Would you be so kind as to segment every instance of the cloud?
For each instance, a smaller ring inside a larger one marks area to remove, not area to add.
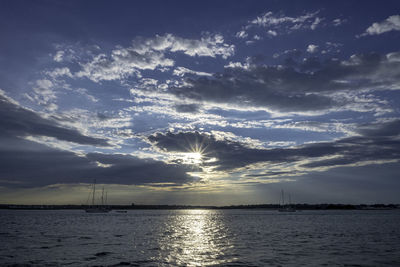
[[[288,16],[282,13],[276,13],[269,11],[249,21],[246,25],[242,26],[242,29],[236,33],[235,37],[237,38],[244,39],[248,38],[251,33],[260,28],[264,29],[266,34],[270,37],[275,37],[279,35],[288,34],[300,30],[314,30],[321,25],[321,23],[324,19],[317,16],[320,11],[303,13],[304,14],[296,17]],[[246,41],[246,44],[251,44],[255,42],[255,40],[260,40],[261,38],[259,34],[263,33],[257,32],[257,34],[253,35],[253,39]]]
[[[31,136],[41,136],[52,137],[64,141],[72,142],[85,145],[104,146],[109,146],[108,142],[104,139],[87,136],[74,129],[67,128],[56,121],[42,117],[41,115],[25,108],[12,101],[7,97],[3,95],[0,95],[0,113],[2,114],[0,117],[0,136],[3,137],[11,138]]]
[[[332,20],[333,27],[334,26],[336,27],[341,25],[347,22],[347,19],[344,19],[339,18]]]
[[[322,49],[321,54],[334,53],[338,53],[342,50],[339,49],[344,45],[340,43],[326,42],[325,43],[323,50]]]
[[[378,35],[391,31],[400,31],[400,15],[393,15],[391,16],[390,16],[385,20],[381,22],[376,22],[374,23],[366,29],[365,33],[364,33],[360,36],[373,35]]]
[[[286,24],[296,28],[297,29],[307,27],[311,27],[312,23],[316,22],[315,21],[314,19],[319,12],[319,11],[312,13],[307,13],[298,17],[293,17],[287,16],[283,14],[279,14],[277,15],[270,11],[265,13],[261,16],[258,17],[250,22],[252,24],[267,28],[272,26]],[[319,19],[318,21],[317,25],[319,23]]]
[[[67,128],[54,120],[47,119],[32,111],[22,107],[17,103],[4,95],[0,95],[0,153],[0,184],[11,186],[34,187],[62,183],[75,183],[90,182],[96,179],[100,183],[131,184],[164,183],[182,184],[194,181],[196,178],[187,173],[194,170],[193,166],[178,164],[169,164],[156,160],[136,157],[131,155],[117,154],[86,153],[81,152],[75,153],[35,142],[32,136],[57,138],[57,140],[71,142],[84,145],[103,146],[109,145],[106,139],[92,137],[84,135],[74,129]],[[99,114],[100,119],[108,119]]]
[[[96,179],[98,183],[127,184],[135,184],[168,183],[181,184],[190,182],[196,179],[186,173],[193,169],[189,166],[174,164],[167,164],[163,162],[150,159],[143,159],[128,155],[116,154],[110,154],[90,153],[84,156],[78,156],[71,152],[53,149],[43,146],[39,146],[32,142],[25,141],[21,142],[20,146],[24,145],[23,149],[15,149],[10,150],[0,149],[0,173],[4,185],[11,186],[34,187],[54,184],[65,183],[89,183]],[[12,184],[3,181],[12,181]]]
[[[322,19],[318,17],[316,17],[314,21],[311,25],[310,28],[311,30],[315,30],[322,21]]]
[[[215,170],[219,171],[224,170],[232,170],[256,163],[261,162],[278,162],[287,160],[290,161],[290,153],[286,153],[284,149],[258,149],[250,147],[249,145],[241,142],[231,140],[225,137],[207,133],[193,132],[182,132],[176,133],[169,132],[165,133],[157,133],[149,136],[148,139],[154,146],[163,151],[173,153],[189,153],[196,152],[196,150],[201,151],[203,162],[202,167],[211,167]]]
[[[399,52],[384,55],[371,53],[351,56],[348,60],[342,61],[333,59],[321,62],[314,58],[299,62],[293,61],[286,66],[279,65],[275,66],[258,65],[252,64],[245,68],[236,63],[230,63],[222,74],[216,74],[212,77],[187,78],[184,85],[168,88],[169,92],[184,99],[195,100],[201,102],[224,103],[236,106],[262,108],[272,112],[296,112],[300,113],[344,109],[364,112],[369,110],[381,113],[391,111],[385,107],[385,103],[364,93],[376,90],[399,90],[400,64],[396,59]]]
[[[61,51],[56,51],[58,52],[54,55],[53,60],[57,62],[62,62],[63,60],[63,59],[65,52],[60,50]]]
[[[100,100],[95,97],[89,94],[87,89],[81,88],[77,88],[75,91],[86,98],[92,102],[97,102]]]
[[[318,11],[312,13],[310,12],[300,16],[296,17],[287,16],[282,13],[275,14],[270,11],[250,21],[248,25],[245,26],[246,30],[255,27],[260,27],[268,29],[268,34],[273,36],[277,36],[279,32],[281,34],[286,34],[294,31],[308,29],[315,30],[323,19],[317,17]]]
[[[223,36],[219,34],[211,35],[208,34],[204,36],[199,40],[182,38],[171,34],[167,34],[163,36],[156,35],[156,37],[147,39],[138,38],[134,40],[132,48],[139,53],[144,53],[150,51],[161,51],[182,52],[189,56],[202,56],[213,57],[220,56],[224,58],[231,57],[234,53],[234,45],[225,44]]]
[[[272,121],[270,127],[281,129],[294,129],[304,131],[312,132],[331,133],[339,133],[347,135],[354,135],[355,133],[354,129],[355,125],[351,123],[335,122],[331,122],[309,121],[291,121],[283,122],[279,123],[279,122]]]
[[[246,151],[251,150],[240,143],[226,140],[217,140],[216,137],[210,134],[195,132],[184,132],[174,133],[168,132],[166,133],[157,133],[148,137],[148,140],[156,147],[166,152],[185,153],[192,153],[198,150],[203,151],[203,158],[212,159],[217,161],[212,161],[211,165],[218,166],[219,169],[230,169],[244,166],[252,160],[246,156]],[[239,155],[239,154],[244,152],[245,154]],[[240,157],[241,161],[237,161]]]
[[[48,111],[53,111],[57,109],[59,107],[54,103],[57,99],[56,95],[54,91],[54,86],[53,82],[47,79],[41,79],[36,81],[36,85],[33,88],[33,96],[32,100],[36,103],[40,105],[45,107]]]
[[[226,68],[233,68],[248,69],[250,66],[248,62],[247,62],[243,64],[240,62],[229,62],[228,64],[223,67]]]
[[[230,79],[229,75],[220,76],[215,79],[206,79],[188,80],[189,86],[185,87],[176,87],[169,89],[172,93],[180,97],[201,101],[205,101],[217,103],[229,103],[237,105],[248,106],[264,107],[268,109],[284,111],[290,111],[319,110],[329,108],[333,106],[333,101],[329,97],[321,96],[311,93],[307,95],[301,92],[291,95],[290,91],[281,90],[279,93],[278,87],[268,87],[275,85],[263,83],[255,77],[251,77],[251,71],[249,76],[244,72],[237,72],[233,75],[234,79]],[[261,68],[260,73],[264,71],[268,73],[275,71]]]
[[[135,184],[158,183],[174,183],[181,184],[191,182],[195,180],[195,177],[188,175],[187,172],[193,171],[193,166],[176,164],[167,164],[161,161],[157,161],[152,159],[143,159],[128,155],[116,154],[107,154],[91,153],[87,155],[88,160],[99,162],[106,165],[111,165],[107,168],[97,168],[92,175],[97,177],[106,179],[111,182],[121,184]]]
[[[318,51],[318,45],[310,44],[309,46],[308,44],[307,51],[309,53],[314,53]]]
[[[81,64],[82,69],[74,75],[77,77],[86,77],[95,82],[106,80],[121,80],[133,75],[141,77],[140,70],[151,70],[160,69],[171,67],[175,64],[174,60],[166,57],[166,52],[181,52],[189,56],[210,57],[220,56],[225,59],[234,54],[234,45],[229,45],[224,42],[223,36],[218,34],[212,35],[205,35],[200,40],[183,38],[175,36],[171,34],[166,34],[162,36],[157,35],[153,38],[137,38],[132,41],[132,46],[126,47],[119,46],[108,55],[103,53],[95,56],[91,61]],[[191,72],[195,74],[207,75],[205,73],[197,72]],[[178,69],[180,75],[183,72]]]
[[[81,65],[82,69],[74,75],[79,78],[86,77],[94,82],[98,82],[104,80],[108,81],[113,80],[121,80],[133,75],[141,77],[140,70],[153,70],[159,67],[169,67],[174,65],[174,61],[170,59],[165,58],[163,54],[159,52],[149,52],[141,54],[129,49],[122,48],[112,51],[110,58],[103,54],[98,55],[92,59],[94,60]]]
[[[395,53],[390,53],[386,55],[386,57],[389,63],[390,62],[400,62],[400,52],[393,52]]]
[[[235,36],[238,38],[242,38],[243,39],[249,36],[248,35],[244,30],[237,32]]]
[[[44,72],[53,79],[57,79],[59,77],[66,76],[70,78],[74,77],[73,76],[69,68],[67,67],[64,67],[60,68],[56,68],[51,71]]]
[[[193,152],[194,147],[202,152],[204,161],[201,167],[211,167],[215,170],[219,171],[223,170],[230,171],[257,163],[281,164],[288,165],[292,164],[292,170],[313,171],[318,169],[323,170],[334,167],[347,166],[354,164],[373,164],[379,162],[388,162],[399,161],[400,157],[400,120],[391,120],[393,121],[361,125],[358,131],[361,135],[340,139],[335,141],[307,144],[297,147],[275,148],[271,149],[251,147],[247,144],[224,137],[222,138],[212,134],[196,132],[186,132],[172,133],[172,132],[152,134],[148,138],[151,144],[162,151],[173,153],[178,153]],[[365,130],[367,128],[371,130]]]
[[[399,135],[400,131],[400,120],[387,120],[387,121],[371,123],[366,123],[359,125],[358,129],[357,130],[358,133],[364,136],[373,137],[389,137]]]
[[[279,57],[284,55],[288,57],[286,58],[297,58],[301,56],[302,55],[302,51],[298,49],[289,49],[291,50],[286,50],[280,53],[275,53],[273,54],[273,58],[279,58]]]
[[[211,73],[196,71],[188,69],[184,67],[176,67],[178,68],[174,69],[173,74],[174,75],[181,77],[186,76],[184,75],[190,74],[200,76],[212,76],[212,74]]]
[[[176,112],[189,113],[197,113],[199,111],[200,107],[200,105],[196,104],[179,104],[175,105]]]

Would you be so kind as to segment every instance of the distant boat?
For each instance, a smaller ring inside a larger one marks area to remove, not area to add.
[[[278,210],[280,212],[296,212],[296,210],[291,204],[291,198],[289,194],[289,203],[287,204],[285,204],[285,199],[284,192],[282,189],[281,192],[280,206]]]
[[[106,205],[107,203],[107,191],[106,193],[106,197],[104,202],[104,188],[103,186],[101,200],[101,205],[95,205],[96,184],[96,179],[93,184],[92,197],[92,201],[91,205],[87,208],[84,210],[88,213],[107,213],[111,211],[111,209]]]

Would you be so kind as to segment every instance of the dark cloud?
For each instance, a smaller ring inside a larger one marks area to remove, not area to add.
[[[186,173],[193,170],[189,165],[167,164],[163,162],[150,159],[143,159],[128,155],[91,153],[84,155],[78,155],[72,152],[65,151],[24,139],[25,136],[34,135],[52,137],[65,141],[98,146],[108,145],[105,139],[94,138],[83,135],[75,130],[65,128],[56,122],[42,117],[34,112],[19,106],[6,97],[0,96],[0,184],[11,186],[33,187],[61,183],[71,183],[92,182],[94,178],[101,183],[131,184],[166,183],[180,184],[189,182],[196,179]]]
[[[399,134],[400,132],[400,120],[392,120],[394,121],[389,121],[385,123],[363,124],[358,128],[358,132],[363,135],[366,136],[378,136],[376,137],[383,136],[395,136]]]
[[[197,113],[199,111],[200,107],[200,105],[196,104],[179,104],[175,105],[176,112],[189,113]]]
[[[227,72],[220,75],[215,75],[213,79],[204,77],[197,79],[188,79],[189,87],[179,87],[171,88],[171,92],[176,95],[183,98],[187,98],[200,101],[207,101],[221,103],[233,103],[248,106],[256,106],[288,111],[301,111],[318,110],[330,108],[335,104],[331,98],[310,93],[306,95],[305,93],[300,91],[297,93],[286,90],[280,90],[276,87],[270,87],[266,84],[260,83],[257,73],[252,73],[246,70],[236,70],[233,72]],[[274,77],[271,76],[269,81],[272,85]],[[279,70],[275,69],[275,72],[282,72]],[[279,77],[275,80],[279,83]],[[269,73],[271,70],[264,69]],[[264,71],[260,67],[259,71]],[[285,89],[283,84],[282,89]]]
[[[148,137],[149,141],[162,150],[170,152],[193,152],[197,150],[203,151],[203,158],[216,158],[218,161],[211,163],[216,165],[220,169],[230,169],[247,165],[253,162],[258,150],[251,149],[246,147],[240,143],[227,140],[218,140],[213,136],[208,134],[196,132],[186,132],[174,133],[168,132],[166,133],[157,133]]]
[[[112,118],[102,113],[97,112],[97,114],[96,114],[98,119],[102,120],[100,121],[104,121],[110,119]]]
[[[366,161],[374,162],[381,161],[400,160],[400,142],[397,138],[383,137],[352,137],[354,138],[349,138],[330,143],[330,146],[337,148],[337,152],[333,154],[326,154],[326,156],[337,156],[337,158],[316,161],[314,162],[302,165],[304,167],[332,167],[357,163],[368,162]]]
[[[159,133],[149,136],[148,139],[153,145],[162,150],[172,152],[191,152],[193,147],[201,147],[205,158],[214,158],[215,160],[211,162],[205,161],[204,165],[213,166],[219,170],[229,170],[246,166],[259,162],[282,163],[294,163],[306,160],[313,160],[309,163],[300,165],[306,168],[342,166],[355,163],[397,160],[400,160],[400,122],[397,120],[390,122],[382,123],[379,127],[375,124],[370,125],[376,128],[372,134],[368,133],[362,136],[357,136],[346,138],[331,142],[314,143],[292,148],[257,149],[249,147],[239,142],[228,140],[217,140],[213,135],[199,132]],[[325,159],[322,157],[331,157],[335,155],[335,158]]]
[[[331,59],[322,62],[314,57],[302,62],[298,62],[294,60],[287,61],[287,65],[279,66],[257,66],[253,64],[249,69],[237,68],[228,68],[221,74],[216,74],[212,77],[201,77],[197,79],[189,78],[186,81],[189,86],[169,88],[171,93],[183,98],[221,103],[233,103],[246,106],[264,107],[280,111],[315,111],[344,106],[354,100],[348,99],[339,100],[333,97],[332,93],[344,90],[367,89],[371,90],[393,87],[400,79],[400,61],[390,59],[394,57],[374,53],[355,55],[346,61]]]
[[[14,140],[19,143],[19,147],[11,148],[0,147],[0,171],[1,183],[8,186],[14,186],[31,187],[49,185],[59,183],[73,183],[92,182],[94,178],[100,183],[127,184],[134,184],[165,183],[180,184],[189,182],[195,179],[186,173],[192,170],[189,165],[167,164],[163,162],[150,159],[143,159],[132,156],[119,154],[110,154],[90,153],[85,156],[79,156],[74,153],[50,148],[49,147],[24,140]]]
[[[96,138],[84,135],[74,129],[69,129],[52,120],[44,118],[32,111],[22,107],[14,103],[4,96],[0,95],[0,137],[22,137],[31,135],[36,136],[54,137],[60,140],[72,142],[86,145],[105,146],[109,145],[106,139]]]
[[[203,165],[214,166],[219,170],[226,170],[244,167],[248,165],[260,162],[291,162],[310,157],[320,157],[328,154],[332,154],[338,151],[336,147],[325,143],[313,144],[300,148],[293,149],[289,148],[285,149],[261,149],[251,148],[239,142],[228,140],[218,140],[212,135],[204,133],[194,132],[188,132],[174,133],[168,132],[167,134],[159,133],[149,136],[149,140],[155,146],[165,151],[174,152],[192,152],[193,147],[200,147],[204,154],[203,158],[213,158],[217,160],[210,162]]]
[[[132,156],[113,154],[89,154],[88,158],[102,163],[103,164],[111,164],[111,167],[107,168],[97,169],[96,176],[110,180],[112,179],[113,183],[126,184],[124,183],[133,184],[160,183],[172,183],[181,184],[193,181],[196,179],[186,173],[193,170],[193,167],[188,165],[180,164],[167,164],[163,162],[150,159],[143,159]]]

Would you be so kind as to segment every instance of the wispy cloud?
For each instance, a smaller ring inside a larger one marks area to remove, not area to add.
[[[318,25],[321,20],[320,18],[316,17],[319,12],[320,11],[309,13],[296,17],[287,16],[283,14],[275,14],[272,12],[267,12],[262,15],[251,21],[251,24],[267,28],[268,27],[277,26],[286,24],[286,27],[290,29],[310,28],[314,25]]]
[[[400,31],[400,15],[392,15],[383,21],[374,23],[366,29],[364,33],[359,36],[374,35],[379,35],[387,32],[394,31]]]
[[[212,74],[210,73],[198,71],[196,71],[183,67],[178,67],[174,69],[173,74],[174,75],[182,77],[188,74],[190,74],[200,76],[212,76]]]
[[[41,79],[36,81],[36,85],[33,88],[33,96],[34,102],[35,102],[40,105],[45,107],[47,110],[52,111],[56,110],[58,107],[55,103],[57,97],[55,92],[54,87],[55,86],[51,80],[45,79]]]
[[[333,26],[337,27],[342,25],[346,23],[347,23],[348,20],[347,19],[337,18],[335,19],[333,19],[332,22]]]
[[[282,13],[276,13],[269,11],[249,21],[241,30],[236,33],[236,37],[243,39],[249,37],[249,31],[252,29],[260,28],[264,29],[269,37],[275,37],[279,35],[286,34],[294,31],[303,30],[314,30],[318,28],[321,24],[324,19],[320,17],[318,17],[319,11],[313,12],[309,12],[296,17],[288,16]]]
[[[153,38],[136,38],[130,47],[118,47],[112,51],[110,55],[102,54],[97,55],[90,61],[86,63],[81,63],[82,68],[79,72],[75,73],[75,77],[86,77],[95,82],[106,80],[119,80],[134,75],[141,78],[141,70],[153,70],[172,67],[176,64],[173,59],[166,57],[165,52],[171,52],[176,53],[180,52],[192,57],[196,56],[203,57],[213,57],[220,56],[226,59],[234,54],[234,45],[229,45],[225,43],[222,35],[217,34],[213,35],[206,35],[199,40],[193,39],[187,39],[175,36],[171,34],[167,34],[162,36],[156,36]],[[183,72],[178,69],[178,74]]]

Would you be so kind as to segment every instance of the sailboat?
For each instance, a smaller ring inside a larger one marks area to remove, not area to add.
[[[285,191],[281,190],[281,199],[279,205],[280,203],[280,208],[277,210],[280,212],[296,212],[296,210],[295,208],[291,206],[291,198],[289,193],[289,203],[287,204],[285,204],[285,199],[284,192]]]
[[[106,194],[106,198],[104,202],[104,186],[102,190],[101,201],[101,205],[95,205],[96,184],[96,179],[93,184],[93,190],[91,194],[92,194],[92,201],[91,205],[87,208],[84,210],[88,213],[106,213],[111,211],[111,209],[106,205],[107,203],[107,191]]]

